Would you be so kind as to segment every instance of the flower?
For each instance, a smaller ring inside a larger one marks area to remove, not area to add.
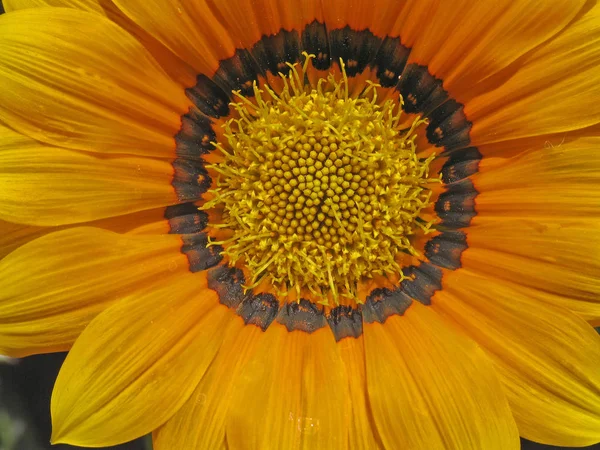
[[[0,353],[12,356],[70,350],[55,386],[52,402],[53,441],[85,446],[113,445],[153,431],[155,449],[517,449],[520,436],[555,445],[582,446],[600,441],[600,339],[590,324],[600,321],[600,127],[600,7],[584,0],[456,2],[429,1],[137,0],[9,0],[0,22],[0,133],[0,229]]]

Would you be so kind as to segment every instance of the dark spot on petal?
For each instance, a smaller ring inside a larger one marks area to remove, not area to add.
[[[242,301],[251,296],[251,292],[245,292],[243,286],[245,279],[242,270],[235,268],[231,268],[225,265],[220,265],[208,271],[207,278],[208,284],[208,288],[214,290],[217,294],[221,303],[226,306],[235,309],[239,306]]]
[[[427,67],[415,64],[409,64],[402,74],[397,87],[403,98],[404,102],[404,110],[408,113],[424,113],[426,114],[447,100],[448,96],[442,85],[442,81],[429,73]]]
[[[481,154],[475,146],[462,149],[449,153],[449,157],[443,166],[441,171],[442,179],[446,184],[454,183],[470,176],[478,172],[479,168],[479,163],[482,158]]]
[[[377,51],[381,45],[382,40],[374,35],[368,30],[356,31],[347,26],[346,27],[329,31],[329,41],[331,49],[331,55],[334,62],[338,63],[340,58],[344,61],[347,75],[351,77],[361,73],[371,62]]]
[[[330,68],[331,64],[331,55],[327,32],[325,24],[315,21],[306,26],[302,34],[302,44],[304,51],[310,54],[314,54],[315,58],[311,60],[313,65],[317,70],[326,70]]]
[[[452,99],[450,99],[428,114],[429,122],[426,133],[429,142],[438,147],[445,147],[449,150],[454,148],[467,146],[470,142],[470,130],[473,124],[466,120],[463,105]]]
[[[217,118],[229,115],[229,105],[230,100],[229,95],[225,92],[206,75],[202,74],[197,76],[197,81],[195,86],[185,90],[187,96],[204,115]]]
[[[441,84],[436,87],[422,103],[421,106],[423,114],[427,115],[436,109],[440,105],[442,104],[450,98],[448,93]]]
[[[202,195],[211,186],[211,179],[204,167],[204,161],[200,160],[191,160],[179,158],[172,162],[174,173],[172,185],[180,202],[193,201],[200,199]]]
[[[341,305],[333,309],[325,316],[337,342],[346,337],[352,337],[356,338],[362,335],[363,329],[362,318],[362,314],[360,310],[347,306]]]
[[[251,48],[251,53],[261,68],[267,69],[274,75],[282,73],[287,75],[291,70],[287,63],[297,63],[300,59],[300,38],[297,31],[290,31],[283,30],[271,36],[265,36],[255,45]]]
[[[190,270],[193,273],[205,270],[215,266],[222,261],[222,256],[223,248],[217,245],[211,246],[207,246],[208,242],[208,237],[206,233],[199,233],[192,235],[186,235],[182,236],[183,245],[181,251],[187,256]]]
[[[430,305],[432,297],[436,291],[441,289],[441,282],[443,274],[440,268],[428,263],[423,262],[418,266],[410,266],[402,270],[406,276],[411,276],[412,280],[404,280],[401,284],[402,290],[408,295],[414,299],[426,305]]]
[[[425,246],[425,255],[431,263],[443,268],[454,270],[461,267],[461,258],[462,252],[468,248],[465,232],[459,231],[443,231],[440,235],[436,236],[427,242]]]
[[[398,83],[400,76],[405,68],[406,62],[410,53],[410,49],[402,45],[399,38],[386,37],[383,41],[376,55],[372,64],[377,69],[376,73],[380,83],[384,87],[393,87]]]
[[[164,216],[169,222],[170,230],[169,232],[173,234],[192,234],[201,232],[206,226],[208,222],[208,215],[203,211],[198,210],[198,207],[193,203],[188,202],[183,204],[168,206],[165,210]]]
[[[467,121],[463,128],[461,128],[453,134],[448,135],[439,142],[439,146],[443,146],[444,148],[448,150],[464,148],[470,145],[471,142],[470,137],[470,131],[473,123]]]
[[[311,333],[318,329],[323,328],[326,324],[326,320],[323,312],[323,308],[305,299],[300,299],[299,302],[288,303],[282,307],[277,318],[278,322],[286,326],[288,331],[292,331],[296,330]]]
[[[259,73],[263,74],[256,66],[251,54],[247,49],[237,49],[233,57],[222,61],[213,79],[220,86],[225,90],[232,91],[240,91],[244,96],[249,97],[254,96],[253,86],[254,82],[257,82]]]
[[[252,291],[244,289],[245,279],[242,271],[237,268],[231,268],[225,265],[220,265],[208,271],[207,280],[208,288],[214,290],[217,294],[221,304],[233,309],[243,319],[245,324],[251,324],[260,327],[263,331],[267,329],[277,315],[279,308],[279,303],[275,297],[271,294],[261,294],[253,295]]]
[[[276,298],[271,294],[262,293],[257,295],[249,296],[242,301],[237,308],[236,313],[244,320],[245,324],[251,324],[259,327],[264,331],[267,329],[277,315],[279,304]]]
[[[467,178],[455,183],[446,186],[446,191],[441,194],[435,204],[435,210],[442,221],[442,226],[449,228],[460,228],[469,226],[472,219],[477,213],[475,209],[475,199],[478,193],[470,179]]]
[[[191,111],[181,117],[181,128],[175,137],[176,147],[176,153],[178,157],[189,159],[198,159],[203,155],[212,151],[214,147],[212,143],[216,140],[216,135],[212,128],[212,124],[209,118],[194,110],[189,110]]]
[[[413,301],[412,298],[402,291],[401,287],[395,289],[379,288],[373,290],[362,307],[362,312],[364,320],[368,323],[378,322],[383,324],[389,316],[396,315],[403,315]]]

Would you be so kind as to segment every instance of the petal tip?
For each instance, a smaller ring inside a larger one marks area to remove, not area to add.
[[[52,432],[51,434],[50,441],[51,445],[65,444],[69,444],[68,439],[65,439],[65,436],[58,430],[53,426]]]

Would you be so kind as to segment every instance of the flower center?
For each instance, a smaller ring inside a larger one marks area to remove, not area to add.
[[[406,127],[402,116],[401,99],[378,102],[377,84],[369,83],[357,98],[350,97],[344,65],[339,80],[331,73],[327,79],[320,79],[315,89],[305,85],[303,74],[311,57],[307,54],[303,68],[292,66],[289,76],[281,75],[284,86],[279,94],[265,86],[264,90],[254,86],[254,102],[236,92],[240,102],[233,105],[239,117],[228,121],[225,131],[227,145],[217,144],[224,161],[208,166],[219,174],[210,200],[202,207],[222,209],[222,222],[211,226],[229,230],[230,237],[219,242],[232,265],[243,264],[250,274],[249,288],[255,287],[266,279],[282,294],[299,298],[308,292],[323,304],[337,304],[342,297],[356,300],[360,283],[377,275],[402,279],[402,255],[418,253],[411,242],[418,231],[428,231],[432,223],[419,218],[422,209],[430,205],[431,192],[425,187],[430,181],[428,170],[433,155],[423,160],[416,155],[415,129],[425,121],[417,119]]]

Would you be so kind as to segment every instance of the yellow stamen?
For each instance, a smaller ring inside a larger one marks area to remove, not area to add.
[[[224,243],[224,251],[232,264],[243,263],[252,275],[248,287],[258,286],[266,277],[284,294],[305,289],[320,297],[323,303],[337,303],[341,296],[357,300],[357,286],[360,281],[378,275],[402,277],[398,260],[402,253],[419,254],[411,243],[411,237],[419,230],[427,232],[433,223],[418,220],[421,210],[430,205],[431,192],[425,186],[432,181],[427,169],[434,155],[422,161],[416,155],[415,130],[426,121],[417,118],[408,130],[401,130],[401,99],[377,104],[377,84],[370,83],[359,98],[350,98],[345,67],[341,61],[342,75],[338,82],[332,74],[313,89],[304,85],[299,70],[304,71],[312,55],[305,55],[306,61],[302,70],[292,64],[289,76],[282,75],[284,86],[280,94],[254,85],[254,102],[236,92],[239,102],[232,104],[240,118],[229,120],[225,126],[226,145],[216,144],[224,156],[224,162],[210,166],[219,176],[210,201],[202,207],[207,209],[217,206],[223,209],[223,225],[232,230],[233,237]]]

